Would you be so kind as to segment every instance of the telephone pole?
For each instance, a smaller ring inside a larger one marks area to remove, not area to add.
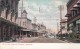
[[[61,40],[62,38],[62,26],[61,21],[62,23],[62,17],[63,5],[61,5],[59,6],[60,14],[60,28]]]
[[[59,30],[58,21],[57,23],[57,32],[59,31],[58,28]]]
[[[21,16],[22,18],[23,7],[23,0],[21,0]],[[20,25],[21,27],[21,23],[22,19],[20,21]]]
[[[36,25],[37,20],[35,16],[34,18],[34,22]]]
[[[21,16],[22,18],[23,6],[23,0],[22,0],[21,7]]]
[[[23,0],[21,2],[21,16],[22,18],[23,6]],[[22,37],[22,33],[20,29],[20,38],[21,36]],[[23,27],[21,26],[22,22],[21,24],[22,19],[20,19],[20,26]],[[21,39],[22,39],[22,38],[21,38]]]

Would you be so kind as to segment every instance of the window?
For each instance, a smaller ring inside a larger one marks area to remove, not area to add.
[[[6,12],[6,20],[9,13],[9,9],[7,9]]]
[[[24,21],[23,24],[24,26]]]
[[[12,15],[11,17],[11,22],[12,20]]]
[[[74,10],[73,12],[73,18],[74,16]]]
[[[78,8],[78,13],[80,13],[80,8]]]
[[[5,4],[4,0],[2,0],[1,3],[1,7],[4,8]]]
[[[76,14],[77,16],[77,10],[73,10],[75,11],[72,11],[72,16],[73,18]]]
[[[26,25],[26,20],[25,22],[25,27]]]
[[[24,21],[23,24],[24,25],[26,26],[26,21]]]
[[[9,4],[9,2],[8,1],[10,0],[7,0],[5,2],[7,8]]]
[[[12,10],[11,13],[11,20],[12,22],[12,18],[14,17],[14,10]]]
[[[62,26],[62,29],[65,29],[65,26]]]
[[[77,15],[77,10],[75,10],[75,15],[73,16]]]
[[[1,0],[0,3],[0,17],[1,15],[1,10],[2,12],[1,8],[2,10],[1,5]]]
[[[5,5],[4,0],[1,0],[0,3],[0,15],[1,17],[1,13],[4,9]]]
[[[18,12],[16,12],[15,15],[15,23],[18,16]]]
[[[0,15],[1,17],[1,13],[2,11],[0,7],[0,9]]]

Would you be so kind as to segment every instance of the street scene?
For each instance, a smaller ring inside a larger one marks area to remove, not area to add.
[[[0,43],[80,43],[80,14],[79,16],[80,12],[80,0],[45,0],[47,1],[43,0],[0,0]]]
[[[25,38],[22,40],[17,41],[18,43],[22,43],[20,42],[25,43],[69,43],[66,41],[62,41],[57,39],[45,38]]]

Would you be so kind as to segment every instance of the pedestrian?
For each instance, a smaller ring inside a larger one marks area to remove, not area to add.
[[[31,35],[30,36],[31,38]]]
[[[19,35],[17,35],[17,39],[19,39]]]

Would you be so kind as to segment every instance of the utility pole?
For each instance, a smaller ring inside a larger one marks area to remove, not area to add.
[[[37,20],[35,16],[34,18],[34,22],[36,25]]]
[[[56,19],[57,23],[57,33],[59,31],[58,20],[60,19]]]
[[[23,0],[22,0],[21,11],[21,16],[22,18],[23,7]]]
[[[58,24],[59,26],[58,21],[59,19],[56,19],[57,23],[57,34],[59,31],[59,27]]]
[[[61,34],[60,32],[61,36],[61,40],[62,38],[62,27],[61,20],[62,22],[62,17],[63,5],[61,5],[59,6],[60,14],[60,30]]]
[[[22,18],[23,6],[23,0],[21,0],[21,16]],[[20,25],[21,27],[21,23],[22,19],[20,19]]]
[[[23,0],[21,2],[21,16],[22,18],[23,6]],[[20,29],[20,38],[22,35],[22,33]],[[22,19],[20,19],[20,27],[22,23],[21,24]]]
[[[57,21],[57,33],[59,31],[58,28],[59,28],[58,23]]]
[[[39,14],[41,11],[40,6],[39,8]]]

